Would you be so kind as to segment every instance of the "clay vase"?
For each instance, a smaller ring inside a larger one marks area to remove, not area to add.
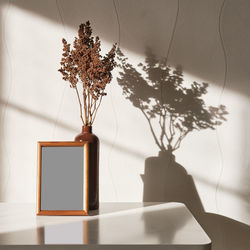
[[[92,133],[92,126],[82,126],[82,132],[75,137],[75,141],[87,141],[89,144],[89,208],[90,210],[94,210],[99,208],[99,140],[97,136]]]

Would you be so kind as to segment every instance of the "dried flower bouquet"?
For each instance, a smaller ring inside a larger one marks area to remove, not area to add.
[[[101,43],[98,35],[94,38],[92,35],[92,29],[88,20],[86,23],[79,26],[78,37],[75,37],[72,50],[70,45],[64,38],[62,39],[63,45],[63,52],[60,64],[61,64],[61,68],[59,70],[63,76],[63,80],[70,82],[70,87],[75,89],[80,107],[80,116],[84,126],[91,126],[95,119],[99,107],[102,101],[102,97],[106,95],[105,89],[107,84],[111,82],[112,78],[111,72],[116,65],[115,61],[116,49],[116,44],[114,44],[110,51],[104,56],[100,55],[101,49]],[[81,84],[82,96],[79,90],[79,82]]]

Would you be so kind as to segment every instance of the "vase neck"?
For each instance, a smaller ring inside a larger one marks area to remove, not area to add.
[[[170,151],[159,151],[159,152],[158,156],[162,158],[169,159],[175,161],[175,155]]]
[[[82,126],[82,133],[92,133],[92,126]]]

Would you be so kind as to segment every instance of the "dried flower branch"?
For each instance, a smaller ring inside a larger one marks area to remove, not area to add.
[[[70,82],[70,87],[75,89],[80,107],[80,115],[83,125],[87,126],[91,126],[94,121],[98,110],[102,101],[102,97],[106,95],[105,89],[107,84],[111,82],[112,78],[112,74],[111,72],[116,66],[115,60],[116,50],[116,44],[114,44],[110,51],[104,56],[100,55],[101,49],[101,43],[98,35],[94,38],[92,35],[92,29],[88,20],[86,23],[79,26],[78,37],[75,37],[72,50],[70,45],[63,37],[62,41],[63,45],[63,56],[60,63],[61,67],[58,71],[62,73],[63,76],[63,80]],[[77,86],[80,81],[82,88],[82,100]]]

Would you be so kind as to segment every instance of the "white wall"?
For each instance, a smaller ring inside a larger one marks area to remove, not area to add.
[[[180,0],[176,30],[169,55],[169,65],[182,64],[184,71],[184,80],[189,81],[209,82],[210,86],[205,99],[212,105],[225,104],[229,113],[225,123],[216,130],[206,130],[189,134],[176,154],[176,161],[183,166],[192,177],[203,209],[194,208],[193,212],[215,243],[215,249],[249,249],[250,244],[248,239],[250,218],[250,204],[249,123],[250,35],[249,31],[250,19],[250,2],[246,0],[235,1],[231,0],[219,1]],[[113,2],[109,0],[102,1],[80,0],[69,1],[63,0],[54,1],[48,0],[40,1],[24,0],[12,1],[0,0],[1,31],[0,58],[1,62],[0,75],[0,200],[14,202],[34,202],[36,183],[36,142],[44,140],[72,140],[81,128],[78,106],[75,94],[57,71],[62,51],[61,38],[65,37],[69,42],[75,36],[80,23],[90,20],[95,34],[101,37],[104,51],[108,50],[114,42],[118,42],[119,28]],[[122,90],[116,80],[119,69],[115,69],[111,85],[100,109],[93,130],[101,139],[100,170],[100,201],[142,201],[143,193],[143,184],[140,175],[144,173],[145,159],[159,154],[146,120],[140,110],[136,109],[122,94]],[[144,61],[146,47],[150,47],[157,56],[166,56],[175,20],[178,1],[163,0],[155,1],[146,0],[132,1],[115,0],[120,24],[120,46],[133,65]],[[219,34],[219,11],[222,37],[221,42]],[[222,41],[225,47],[226,59],[223,54]],[[226,79],[225,70],[227,65]]]

